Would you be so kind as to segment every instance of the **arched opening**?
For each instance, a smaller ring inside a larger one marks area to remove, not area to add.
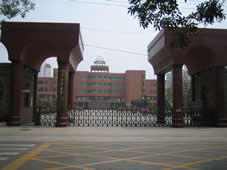
[[[182,70],[182,86],[183,94],[182,92],[183,96],[183,108],[188,109],[186,108],[191,108],[192,106],[192,89],[191,76],[189,75],[189,71],[186,65],[183,65]]]
[[[58,80],[57,73],[58,64],[57,61],[57,57],[50,57],[43,61],[43,62],[40,67],[40,72],[38,73],[37,84],[37,107],[40,111],[40,109],[44,109],[49,112],[49,111],[53,111],[56,112],[57,100],[57,78]]]
[[[61,127],[67,126],[68,96],[73,97],[71,96],[73,89],[73,75],[79,63],[83,58],[83,44],[80,33],[80,25],[76,23],[36,23],[2,22],[2,34],[1,39],[8,50],[9,58],[12,62],[10,65],[11,76],[9,76],[11,88],[11,95],[10,110],[8,116],[8,125],[13,126],[17,126],[32,120],[33,113],[35,113],[36,103],[37,105],[36,96],[38,72],[43,61],[48,57],[53,56],[57,56],[59,65],[58,76],[59,77],[57,94],[57,103],[58,103],[56,119],[56,126]]]
[[[173,102],[172,98],[173,100],[172,93],[172,72],[170,71],[171,72],[167,72],[165,75],[165,113],[172,113]]]
[[[9,80],[10,74],[10,65],[11,61],[8,60],[8,51],[6,47],[0,42],[0,78],[0,122],[6,121],[7,119],[8,114],[10,106],[10,78]]]
[[[6,47],[4,46],[5,45],[0,42],[0,63],[11,63],[11,61],[9,59],[8,55],[8,51]]]

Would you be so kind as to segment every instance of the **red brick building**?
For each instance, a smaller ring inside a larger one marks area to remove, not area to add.
[[[75,75],[74,82],[75,87],[74,100],[74,107],[76,106],[94,108],[107,107],[119,107],[125,105],[129,105],[133,99],[140,99],[145,96],[149,99],[152,104],[156,103],[157,99],[157,87],[156,80],[145,80],[145,70],[129,70],[124,73],[109,73],[109,67],[105,64],[105,60],[98,58],[91,67],[90,72],[86,71],[77,71]],[[54,78],[38,78],[38,101],[42,103],[51,103],[56,101],[57,69],[54,69]]]

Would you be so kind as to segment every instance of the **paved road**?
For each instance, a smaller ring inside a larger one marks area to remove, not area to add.
[[[2,127],[0,129],[0,169],[7,170],[19,169],[22,170],[37,170],[42,169],[57,170],[64,169],[68,170],[73,169],[96,169],[100,170],[141,169],[161,169],[165,170],[176,169],[206,169],[227,170],[227,128],[186,128],[182,129],[166,128],[43,128],[21,127],[14,128]]]
[[[38,144],[23,142],[15,142],[9,141],[7,142],[0,142],[0,169],[4,167],[13,161],[30,152],[38,146],[40,145]]]

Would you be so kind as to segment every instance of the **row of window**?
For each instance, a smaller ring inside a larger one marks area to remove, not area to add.
[[[48,91],[48,88],[39,88],[38,91]]]
[[[48,99],[52,96],[51,95],[43,94],[39,94],[38,97],[41,98],[46,98]]]
[[[114,87],[118,87],[122,86],[122,83],[112,83],[98,82],[78,82],[77,85],[80,86],[107,86],[112,87],[110,86]]]
[[[121,86],[121,84],[115,83],[111,83],[95,82],[88,82],[90,83],[82,82],[78,82],[78,86],[108,86],[117,87]],[[93,92],[90,92],[88,91],[92,89],[86,90],[87,89],[83,89],[81,90],[87,91],[89,92],[82,92],[85,93],[95,93],[94,91],[97,89],[93,89],[92,88]],[[48,91],[48,88],[39,88],[38,91]],[[150,94],[157,94],[157,90],[150,90]],[[146,90],[142,89],[142,93],[146,92],[144,91]],[[109,93],[107,92],[97,92],[100,93]],[[55,91],[56,91],[56,88],[52,89]],[[80,91],[79,93],[81,93]]]
[[[121,76],[111,76],[95,75],[80,75],[79,74],[78,79],[102,79],[117,80],[121,80],[124,78]],[[48,84],[48,81],[39,80],[38,83],[39,84]],[[157,83],[155,82],[151,82],[151,84],[149,85],[153,86],[157,86]],[[144,86],[144,81],[142,81],[142,86]],[[55,79],[54,84],[55,84],[57,83]],[[80,85],[83,86],[88,86],[86,85]],[[102,86],[106,86],[104,85],[99,85]],[[108,86],[110,85],[105,85]],[[120,84],[119,86],[121,86]]]
[[[150,90],[150,94],[157,94],[157,90]]]
[[[78,79],[102,79],[117,80],[122,80],[123,78],[123,76],[113,76],[99,75],[78,75]]]
[[[39,84],[48,84],[48,81],[39,80],[38,83]]]
[[[44,98],[48,99],[51,98],[55,98],[56,100],[56,95],[52,95],[44,94],[39,94],[38,97],[40,98]]]
[[[120,94],[123,92],[120,90],[110,90],[96,89],[78,89],[77,92],[80,93],[91,93],[106,94]]]

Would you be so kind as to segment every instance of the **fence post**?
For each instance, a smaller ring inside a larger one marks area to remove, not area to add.
[[[35,108],[35,126],[40,126],[41,125],[40,121],[41,115],[40,117],[41,112],[41,108],[39,106],[37,110],[37,108]]]

